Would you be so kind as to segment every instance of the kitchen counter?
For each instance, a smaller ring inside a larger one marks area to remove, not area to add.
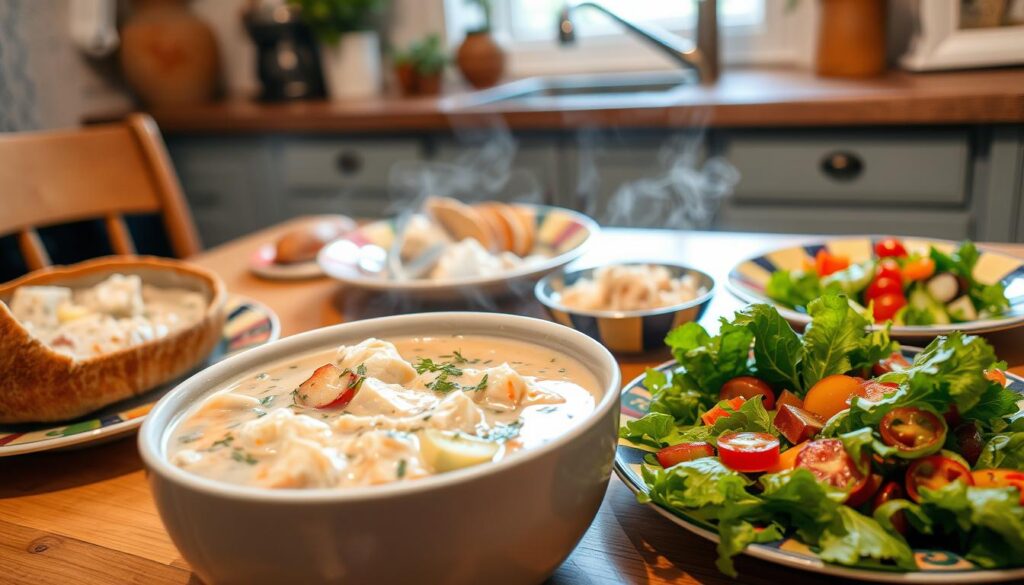
[[[246,100],[232,100],[203,105],[156,109],[151,112],[163,131],[168,134],[301,132],[306,133],[438,131],[456,126],[491,123],[497,115],[512,129],[555,130],[597,126],[672,128],[700,124],[715,127],[992,124],[1024,122],[1024,68],[919,74],[894,71],[882,78],[861,80],[819,78],[801,69],[727,69],[716,86],[692,86],[673,92],[670,99],[655,94],[613,95],[584,99],[572,96],[545,99],[539,102],[493,101],[484,105],[472,105],[473,94],[466,92],[428,98],[387,97],[339,102],[321,101],[267,104]]]

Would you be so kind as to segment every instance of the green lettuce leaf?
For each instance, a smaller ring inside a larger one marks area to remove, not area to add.
[[[796,392],[800,393],[803,388],[800,375],[800,366],[804,351],[801,339],[772,306],[763,304],[749,305],[737,314],[734,322],[747,327],[754,336],[754,355],[758,378],[772,384],[777,384]]]
[[[874,519],[863,515],[848,506],[838,506],[836,517],[823,531],[818,543],[820,558],[826,561],[847,565],[855,565],[866,559],[882,562],[888,561],[905,570],[917,569],[912,550],[903,538],[887,531]]]
[[[932,341],[923,351],[916,356],[911,367],[903,371],[888,373],[878,379],[884,382],[896,382],[901,384],[900,390],[879,401],[878,405],[899,406],[925,402],[938,412],[946,412],[951,401],[955,403],[959,412],[967,413],[978,404],[987,393],[993,383],[985,377],[984,371],[994,367],[1005,368],[1005,363],[998,361],[991,345],[981,337],[966,335],[961,332],[955,332],[947,336],[941,336]],[[884,408],[883,413],[892,408]]]
[[[715,457],[706,457],[677,464],[668,469],[651,466],[643,466],[641,470],[643,478],[649,489],[649,495],[638,494],[638,501],[645,503],[652,501],[670,508],[682,510],[690,510],[700,508],[706,517],[713,518],[717,509],[727,502],[739,502],[757,499],[746,492],[745,487],[751,483],[745,476],[726,467]]]
[[[812,320],[804,334],[804,345],[806,353],[803,366],[803,384],[808,389],[823,378],[829,375],[846,372],[853,368],[848,354],[859,345],[859,341],[863,336],[867,321],[852,310],[845,296],[830,296],[817,299],[810,303],[808,310]]]
[[[713,397],[695,390],[684,389],[680,383],[683,378],[672,375],[671,379],[667,373],[658,370],[648,369],[645,375],[644,385],[653,396],[649,411],[663,413],[672,416],[678,425],[692,425],[700,422],[700,416],[715,403],[717,396]]]
[[[824,290],[821,280],[816,272],[812,270],[806,271],[797,271],[777,270],[771,274],[770,278],[765,288],[766,295],[770,298],[794,309],[803,309],[809,303],[823,294]]]
[[[975,465],[975,469],[983,469],[1006,468],[1024,471],[1024,432],[995,434],[986,443]]]
[[[961,482],[953,482],[935,490],[924,488],[920,490],[921,505],[927,515],[933,519],[935,526],[960,533],[966,549],[965,557],[983,568],[994,568],[1017,565],[1024,556],[1024,507],[1020,503],[1020,492],[1015,488],[986,488],[970,487]]]
[[[648,414],[637,420],[629,421],[619,429],[619,436],[634,443],[646,445],[656,448],[660,448],[680,442],[679,437],[680,433],[672,416],[657,412]]]
[[[664,340],[671,349],[673,354],[682,369],[673,376],[673,383],[682,389],[696,391],[717,401],[719,391],[724,382],[734,377],[749,373],[748,361],[753,335],[747,328],[732,324],[724,320],[718,336],[711,337],[703,327],[696,323],[687,323],[671,331]]]
[[[728,412],[731,416],[718,418],[710,428],[712,437],[716,438],[726,432],[736,432],[745,431],[767,433],[778,435],[778,431],[773,426],[771,416],[765,408],[760,398],[746,400],[739,408],[734,410],[724,401],[718,404]]]

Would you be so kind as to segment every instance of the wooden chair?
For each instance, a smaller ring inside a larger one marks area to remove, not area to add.
[[[182,191],[156,125],[147,114],[131,114],[124,123],[93,126],[74,130],[8,134],[0,134],[0,236],[17,234],[20,250],[30,270],[51,265],[50,259],[35,228],[89,219],[103,219],[114,253],[134,254],[134,244],[123,218],[124,213],[160,213],[174,254],[180,259],[198,253],[201,245]]]

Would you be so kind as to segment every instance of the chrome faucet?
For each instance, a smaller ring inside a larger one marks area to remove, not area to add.
[[[713,84],[719,76],[719,60],[717,14],[717,0],[695,0],[698,7],[696,33],[696,44],[660,28],[650,27],[631,21],[610,10],[598,2],[567,2],[559,13],[558,34],[560,43],[564,45],[575,41],[575,26],[571,18],[572,13],[577,9],[587,7],[600,11],[655,47],[661,50],[684,67],[695,70],[702,84]]]

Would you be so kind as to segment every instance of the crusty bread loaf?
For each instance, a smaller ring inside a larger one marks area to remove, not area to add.
[[[146,391],[186,373],[203,361],[221,338],[225,317],[226,290],[222,281],[210,271],[184,262],[152,257],[121,256],[96,259],[69,266],[46,268],[0,286],[0,326],[0,423],[45,422],[68,420]],[[6,304],[16,287],[37,285],[66,285],[81,281],[101,279],[116,273],[141,275],[144,282],[158,286],[181,286],[202,292],[208,301],[207,309],[198,323],[167,336],[114,352],[86,359],[76,359],[55,351],[34,337],[16,320]]]
[[[281,264],[290,264],[315,260],[317,254],[325,245],[351,231],[357,227],[355,222],[346,216],[337,216],[318,220],[312,223],[298,227],[287,232],[277,240],[274,262]]]

